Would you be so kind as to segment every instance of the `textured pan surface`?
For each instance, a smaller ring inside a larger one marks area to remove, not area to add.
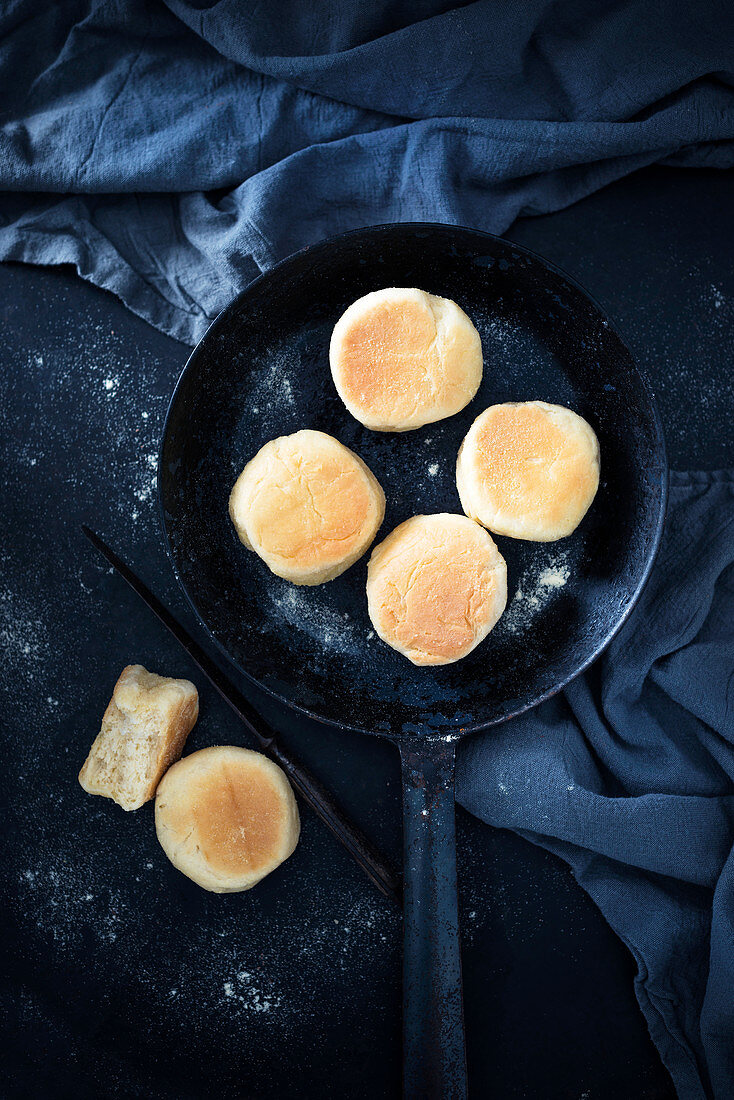
[[[170,404],[160,456],[159,487],[165,530],[175,571],[195,610],[217,643],[246,674],[288,703],[325,720],[369,732],[410,735],[430,731],[456,735],[503,720],[559,689],[600,653],[631,608],[645,580],[657,547],[665,509],[667,471],[661,429],[653,400],[626,347],[597,306],[568,277],[520,247],[479,232],[446,226],[409,224],[370,228],[326,241],[289,258],[251,285],[213,324],[188,361]],[[602,475],[598,496],[574,535],[551,545],[496,539],[508,565],[508,611],[488,639],[463,662],[439,668],[416,668],[372,635],[365,600],[366,556],[337,580],[316,588],[296,588],[276,577],[237,540],[227,514],[228,491],[247,460],[270,438],[310,426],[332,434],[364,458],[385,489],[388,509],[378,540],[411,514],[461,510],[455,483],[455,460],[461,440],[476,415],[491,403],[531,398],[567,405],[589,420],[600,439]],[[369,432],[347,413],[336,394],[329,371],[328,348],[332,326],[349,303],[368,291],[387,286],[415,286],[456,301],[471,317],[482,337],[485,365],[481,390],[462,414],[402,435]]]

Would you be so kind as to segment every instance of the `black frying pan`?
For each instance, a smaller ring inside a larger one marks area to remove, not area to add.
[[[648,576],[661,534],[667,484],[664,441],[653,399],[627,348],[596,305],[571,279],[532,253],[488,234],[441,225],[400,224],[360,230],[300,251],[251,284],[213,323],[183,369],[168,411],[159,465],[159,486],[167,544],[175,571],[194,609],[214,640],[246,675],[293,708],[340,727],[389,737],[399,745],[403,765],[405,829],[405,1089],[413,1097],[462,1097],[466,1091],[456,880],[453,781],[456,740],[518,714],[559,690],[597,657],[628,615]],[[371,634],[365,601],[366,557],[333,582],[316,588],[297,588],[272,575],[236,538],[227,514],[228,493],[243,465],[268,439],[309,426],[332,434],[363,457],[385,488],[388,509],[380,537],[417,512],[461,511],[454,478],[457,450],[472,421],[489,403],[536,398],[569,406],[588,419],[600,439],[602,483],[590,512],[572,537],[551,545],[496,539],[507,561],[509,594],[522,590],[486,642],[457,665],[417,669]],[[385,286],[415,286],[455,300],[471,317],[482,337],[486,370],[480,392],[460,415],[406,434],[384,434],[367,431],[346,412],[333,387],[328,364],[328,343],[334,323],[354,298]],[[567,576],[565,586],[540,585],[537,579]]]

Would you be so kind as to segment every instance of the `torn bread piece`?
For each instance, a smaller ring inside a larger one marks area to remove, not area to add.
[[[85,791],[112,799],[126,811],[135,810],[153,798],[160,779],[173,762],[180,757],[187,738],[198,717],[198,691],[190,681],[165,677],[149,672],[142,665],[131,665],[122,670],[103,718],[101,729],[79,774],[79,782]]]

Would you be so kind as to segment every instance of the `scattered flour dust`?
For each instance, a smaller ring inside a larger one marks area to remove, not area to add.
[[[563,587],[566,583],[569,576],[569,571],[567,566],[556,563],[554,566],[549,566],[545,568],[538,578],[538,585],[542,588],[556,588]]]
[[[54,480],[73,495],[90,480],[87,465],[68,461],[74,455],[64,434],[72,416],[78,424],[81,439],[91,429],[106,441],[105,474],[115,480],[118,512],[135,522],[154,507],[157,455],[150,453],[156,445],[169,394],[168,388],[159,384],[160,362],[153,357],[143,367],[132,357],[128,345],[103,323],[97,323],[81,317],[83,338],[60,352],[42,354],[30,348],[26,356],[29,377],[42,379],[41,395],[34,410],[35,434],[22,442],[18,457],[22,466],[45,467],[50,456],[63,463]]]
[[[74,948],[80,942],[85,930],[90,931],[101,944],[113,944],[126,921],[129,909],[120,891],[99,885],[93,868],[83,866],[70,860],[59,857],[51,860],[44,860],[21,871],[19,887],[21,895],[25,894],[23,909],[41,934],[51,939],[58,948]]]
[[[533,565],[522,573],[516,593],[509,604],[502,621],[503,626],[511,633],[521,633],[527,628],[535,615],[545,607],[556,592],[565,586],[570,576],[570,569],[565,552],[560,552],[556,556],[540,565]]]
[[[250,411],[253,415],[261,418],[267,422],[277,423],[278,418],[284,414],[295,409],[296,403],[288,373],[293,369],[293,354],[284,351],[269,359],[266,365],[259,369],[254,382],[249,389]]]
[[[250,972],[243,970],[237,973],[234,981],[224,981],[223,986],[224,997],[232,1001],[248,1011],[260,1013],[280,1008],[283,996],[271,990],[265,991],[254,981]]]
[[[157,456],[154,452],[142,455],[137,464],[134,493],[136,500],[145,504],[153,498],[156,490],[157,466]]]
[[[346,611],[342,613],[319,602],[321,597],[313,587],[302,588],[297,586],[288,585],[283,591],[270,593],[271,600],[288,623],[322,644],[326,648],[333,649],[343,653],[359,653],[360,633],[357,626]]]
[[[299,1033],[312,1010],[314,985],[330,987],[329,997],[367,982],[375,953],[394,952],[396,965],[400,932],[400,916],[377,894],[360,897],[310,886],[308,903],[303,905],[297,890],[292,898],[286,890],[281,909],[273,916],[266,936],[242,937],[242,923],[251,909],[245,896],[240,906],[223,909],[213,905],[208,919],[190,926],[188,939],[179,950],[151,960],[129,953],[139,934],[141,911],[148,911],[160,889],[158,863],[152,872],[142,860],[133,887],[122,866],[109,876],[109,861],[102,867],[79,867],[64,857],[30,865],[20,875],[20,891],[26,920],[36,922],[40,935],[52,941],[59,957],[76,957],[80,946],[94,937],[98,945],[97,966],[111,958],[110,972],[116,979],[127,967],[130,981],[147,990],[151,1001],[165,1005],[175,1001],[181,1028],[221,1029],[223,1019],[245,1019],[253,1026],[276,1026],[287,1035],[290,1029]]]
[[[37,683],[44,681],[55,656],[53,634],[46,619],[47,609],[41,600],[5,588],[0,590],[0,689],[14,700],[15,718],[27,722],[32,714],[34,722],[38,720],[34,710],[37,698]]]
[[[365,947],[369,944],[374,948],[388,943],[399,928],[399,917],[375,895],[347,902],[347,908],[337,915],[338,910],[332,905],[322,907],[323,911],[317,918],[310,921],[303,937],[298,940],[298,956],[304,965],[310,967],[318,964],[323,955],[328,955],[334,970],[346,974],[350,972],[355,957],[364,956]]]
[[[154,452],[141,455],[137,458],[131,472],[133,484],[133,494],[137,504],[130,505],[127,501],[120,500],[120,507],[134,521],[140,517],[140,509],[138,505],[146,506],[154,501],[157,481],[157,456]]]
[[[34,608],[30,601],[23,600],[14,593],[6,589],[0,592],[0,648],[5,662],[13,661],[18,662],[22,661],[37,662],[48,653],[49,648],[45,623],[34,614]]]

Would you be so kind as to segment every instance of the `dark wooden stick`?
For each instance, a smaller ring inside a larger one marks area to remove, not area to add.
[[[326,789],[277,742],[275,733],[263,721],[245,697],[160,601],[118,556],[84,523],[82,532],[172,634],[264,751],[282,767],[292,784],[384,895],[400,906],[402,902],[400,878],[379,855],[358,828],[351,823]]]

